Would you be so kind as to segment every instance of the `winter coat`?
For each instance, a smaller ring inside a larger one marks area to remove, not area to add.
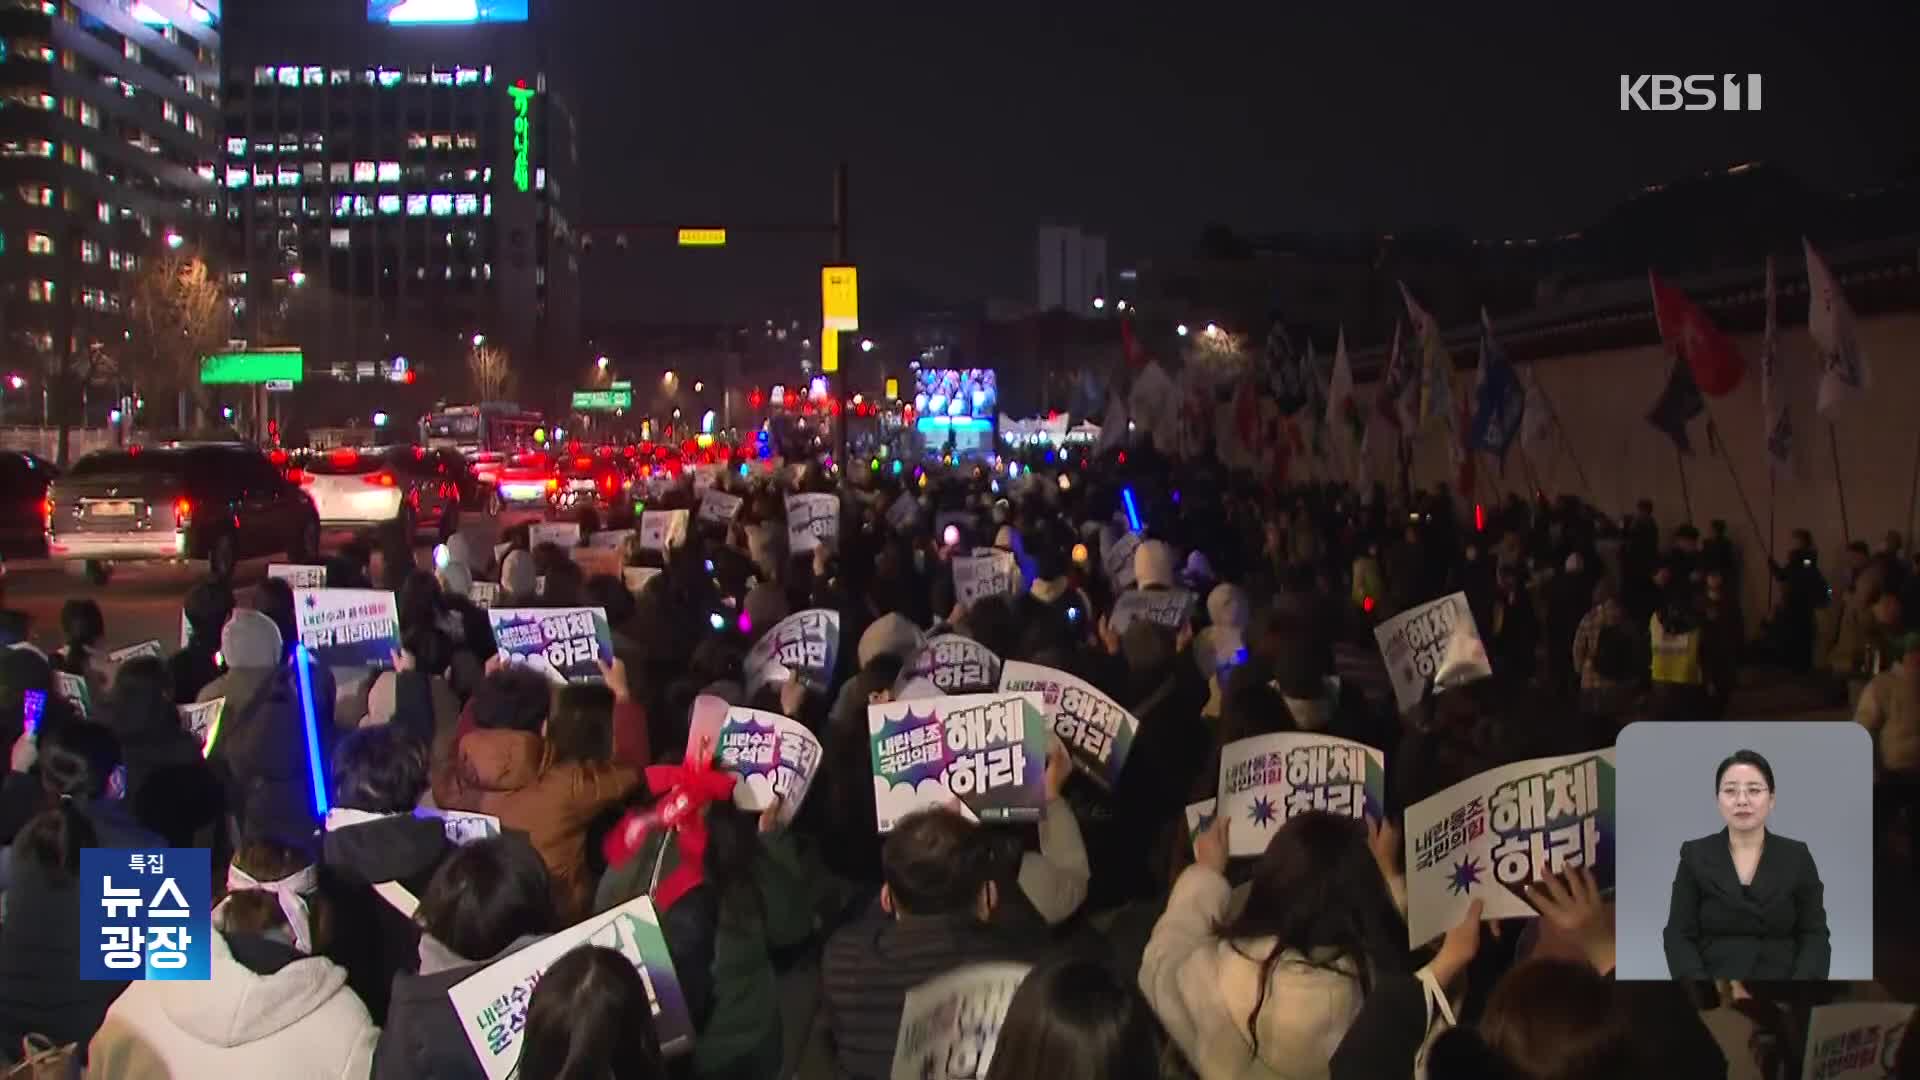
[[[131,731],[117,730],[127,771],[126,796],[140,822],[164,836],[171,847],[193,847],[198,830],[219,821],[224,811],[223,793],[218,780],[202,754],[198,739],[180,727]]]
[[[1920,776],[1920,679],[1902,665],[1880,674],[1868,683],[1856,707],[1855,719],[1872,734],[1876,747],[1878,766],[1887,772]]]
[[[375,815],[337,807],[328,814],[323,842],[322,887],[335,905],[335,939],[328,954],[348,969],[350,986],[368,1008],[376,1024],[385,1024],[392,981],[397,974],[415,970],[420,934],[416,923],[374,891],[374,885],[395,881],[416,898],[422,897],[437,866],[453,850],[440,819],[407,814]]]
[[[369,1076],[377,1032],[362,1002],[348,989],[345,969],[322,957],[306,957],[275,941],[215,932],[210,935],[211,979],[204,981],[142,981],[133,984],[115,1001],[89,1047],[88,1080],[166,1080],[170,1077],[274,1077],[278,1080],[353,1080]]]
[[[388,1022],[380,1032],[372,1063],[372,1080],[486,1080],[486,1073],[476,1056],[447,994],[451,988],[487,966],[541,939],[540,935],[521,938],[496,956],[475,962],[457,957],[433,939],[423,936],[418,961],[418,974],[404,973],[397,975],[392,986]]]
[[[49,1037],[57,1045],[89,1042],[112,1004],[128,984],[117,981],[88,981],[78,978],[81,953],[81,898],[78,880],[55,882],[43,867],[15,852],[9,872],[10,882],[5,894],[6,918],[0,925],[0,1054],[16,1053],[24,1036],[33,1032]]]
[[[226,697],[220,730],[207,760],[224,788],[226,805],[242,836],[262,834],[293,840],[311,835],[316,829],[312,773],[303,712],[295,676],[288,666],[271,669],[241,669],[228,672],[201,692],[202,701]],[[324,717],[316,717],[322,761],[330,760],[332,732]]]

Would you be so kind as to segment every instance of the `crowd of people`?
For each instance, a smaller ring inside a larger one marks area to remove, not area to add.
[[[663,1053],[643,980],[621,953],[583,946],[548,968],[525,1008],[517,1077],[550,1078],[890,1076],[908,991],[979,961],[1032,963],[993,1042],[987,1078],[1797,1077],[1811,1006],[1875,992],[1871,986],[1615,983],[1612,904],[1587,870],[1549,879],[1527,892],[1538,918],[1483,923],[1478,905],[1437,940],[1409,950],[1400,812],[1408,805],[1496,764],[1608,746],[1627,721],[1725,716],[1744,668],[1757,663],[1863,682],[1857,715],[1880,747],[1882,825],[1906,811],[1908,837],[1920,837],[1920,571],[1892,537],[1882,552],[1856,548],[1832,594],[1805,537],[1772,571],[1782,595],[1757,636],[1742,613],[1743,575],[1761,572],[1717,524],[1661,531],[1648,505],[1617,522],[1578,500],[1515,501],[1467,516],[1446,495],[1319,487],[1278,492],[1141,455],[837,477],[809,464],[754,483],[730,528],[699,527],[666,555],[629,547],[626,561],[659,569],[637,593],[518,528],[496,552],[455,536],[437,567],[396,535],[351,544],[327,564],[328,585],[393,590],[402,646],[382,673],[315,670],[330,811],[316,822],[295,650],[294,592],[270,579],[243,598],[209,581],[186,598],[187,642],[173,656],[108,663],[100,609],[77,599],[62,614],[63,649],[0,651],[0,728],[13,752],[0,797],[0,1054],[35,1045],[73,1046],[88,1076],[485,1077],[447,991],[480,970],[596,913],[651,896],[695,1030],[690,1053]],[[1038,825],[980,824],[951,809],[921,810],[879,834],[866,708],[889,700],[929,635],[949,632],[1085,679],[1133,714],[1141,726],[1116,784],[1092,783],[1055,747]],[[210,847],[217,893],[211,982],[80,981],[79,850],[91,847]],[[1383,750],[1388,770],[1384,820],[1297,812],[1258,857],[1230,859],[1226,818],[1192,835],[1184,808],[1214,793],[1224,744],[1282,730],[1336,734]],[[818,777],[792,818],[683,789],[693,704],[703,694],[785,715],[814,732],[825,750]],[[1372,633],[1382,618],[1458,590],[1469,599],[1494,675],[1400,712]],[[474,582],[496,583],[495,607],[603,607],[614,635],[600,681],[561,686],[499,657]],[[747,649],[788,614],[817,607],[840,613],[841,658],[825,692],[796,679],[748,689]],[[790,557],[782,493],[793,488],[843,492],[837,539]],[[1019,573],[1012,592],[957,604],[951,561],[978,546],[1011,552]],[[1189,589],[1200,601],[1179,629],[1140,618],[1117,633],[1106,617],[1122,589]],[[625,825],[689,797],[703,843],[628,842]],[[434,811],[492,815],[500,835],[456,844]],[[209,747],[182,728],[178,707],[226,702]],[[90,685],[86,710],[56,693],[56,670]],[[1132,514],[1145,541],[1115,562]],[[33,731],[21,719],[36,692],[46,705]],[[686,485],[657,507],[698,507]]]

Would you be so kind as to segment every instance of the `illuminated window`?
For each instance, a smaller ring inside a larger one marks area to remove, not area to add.
[[[268,187],[273,185],[274,181],[273,173],[269,168],[256,165],[253,170],[253,184],[257,187]]]
[[[415,217],[425,216],[428,211],[428,196],[421,194],[410,194],[406,195],[406,216]]]
[[[491,262],[487,262],[482,265],[483,278],[486,280],[491,280]]]
[[[330,69],[329,80],[330,85],[339,86],[350,85],[352,78],[352,73],[347,69]]]
[[[317,184],[321,181],[323,168],[322,164],[318,162],[307,162],[301,165],[301,173],[304,182]]]
[[[493,210],[492,197],[489,192],[483,196],[483,216],[492,216]]]
[[[97,162],[95,156],[91,150],[83,148],[79,150],[78,161],[79,166],[83,171],[92,172],[97,172]]]
[[[298,87],[300,83],[300,68],[290,66],[284,66],[277,69],[277,82],[284,87]]]
[[[243,137],[229,137],[226,142],[227,152],[230,156],[244,157],[248,149],[248,140]]]
[[[455,214],[459,216],[470,216],[479,213],[479,196],[474,193],[460,193],[455,196]]]
[[[322,67],[315,66],[306,66],[304,70],[304,83],[308,86],[320,86],[325,84],[325,73]]]
[[[383,215],[391,215],[400,213],[402,209],[402,197],[397,194],[380,194],[378,198],[378,212]]]
[[[106,202],[102,201],[97,204],[97,218],[101,223],[111,225],[113,222],[113,215],[110,205]]]
[[[374,216],[374,204],[372,199],[364,195],[354,195],[354,213],[356,217],[366,218]]]
[[[463,150],[471,150],[479,148],[479,141],[477,135],[469,132],[458,133],[455,142],[457,148]]]
[[[431,136],[430,142],[432,149],[439,150],[451,149],[453,145],[453,136],[449,133],[436,133]]]
[[[474,168],[469,168],[464,171],[462,178],[468,182],[472,182],[479,179],[479,170]]]
[[[29,301],[35,303],[52,303],[55,293],[55,283],[49,280],[39,279],[32,279],[27,282],[27,293]]]
[[[81,261],[86,264],[97,264],[100,260],[100,249],[97,243],[91,240],[81,240]],[[118,269],[118,265],[113,268]]]
[[[407,140],[407,145],[409,150],[419,150],[426,149],[428,145],[428,138],[425,133],[417,132],[409,132]]]
[[[47,233],[30,230],[27,234],[27,249],[30,254],[39,255],[52,255],[54,251],[54,243],[52,237]]]
[[[227,274],[227,279],[229,286],[238,287],[243,287],[247,285],[249,276],[247,271],[232,271]]]
[[[404,74],[400,71],[391,69],[379,68],[377,75],[378,85],[384,88],[392,88],[398,86],[404,80]]]
[[[447,193],[433,193],[430,198],[431,212],[433,216],[448,216],[452,214],[453,200],[452,194]]]
[[[368,183],[375,182],[378,168],[376,163],[371,161],[358,161],[353,164],[353,183]]]
[[[484,73],[483,77],[486,84],[491,85],[494,80],[494,71],[492,65],[487,65],[484,69]]]
[[[430,80],[433,85],[440,86],[454,86],[455,78],[454,72],[441,70],[436,68],[431,73]]]
[[[22,201],[30,206],[51,207],[54,201],[54,190],[49,186],[28,183],[20,185],[19,190]]]
[[[142,58],[142,50],[138,43],[129,38],[123,40],[123,54],[126,59],[139,63]]]
[[[544,167],[536,168],[535,187],[536,190],[545,190],[546,184],[546,171]]]
[[[52,95],[38,88],[30,87],[16,87],[6,92],[5,99],[19,103],[27,107],[52,112],[57,106],[57,101]]]
[[[346,228],[334,228],[329,231],[330,246],[335,249],[347,249],[350,245],[350,230]]]
[[[486,182],[490,183],[492,178],[492,166],[488,166],[483,169],[482,179]]]
[[[89,103],[81,102],[79,108],[79,119],[82,124],[90,128],[97,129],[101,128],[101,121],[97,108]]]
[[[384,183],[394,183],[400,181],[400,166],[398,162],[380,162],[378,168],[378,181]]]
[[[480,72],[476,69],[460,67],[455,72],[455,84],[461,86],[474,85],[480,81]]]
[[[417,71],[409,71],[406,76],[406,82],[410,85],[418,85],[423,86],[428,84],[429,80],[428,73]]]
[[[173,102],[163,99],[161,103],[161,112],[164,120],[170,123],[178,124],[180,120],[179,109]]]
[[[349,194],[340,194],[335,197],[334,204],[334,214],[338,217],[346,217],[352,213],[353,197]]]
[[[350,167],[348,163],[342,162],[329,163],[328,172],[328,182],[336,184],[340,184],[349,182]]]
[[[216,182],[217,171],[215,166],[210,163],[202,163],[196,166],[196,174],[206,181],[210,183]]]

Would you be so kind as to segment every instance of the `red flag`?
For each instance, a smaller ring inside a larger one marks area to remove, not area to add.
[[[1121,319],[1121,326],[1123,353],[1127,365],[1131,368],[1140,368],[1146,359],[1138,346],[1133,331],[1131,319]]]
[[[1706,314],[1682,292],[1663,284],[1650,269],[1649,277],[1658,329],[1667,347],[1686,362],[1700,391],[1710,397],[1724,396],[1736,388],[1744,376],[1745,363],[1733,341],[1713,324]]]

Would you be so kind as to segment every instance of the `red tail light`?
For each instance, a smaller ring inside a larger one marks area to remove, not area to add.
[[[288,471],[287,478],[291,483],[302,486],[310,485],[313,481],[313,476],[302,469],[294,468]]]
[[[358,450],[350,448],[341,448],[331,451],[328,459],[331,466],[338,468],[350,468],[357,464],[359,457]]]
[[[176,528],[184,528],[191,523],[193,505],[189,499],[182,497],[174,502],[173,509]]]
[[[391,472],[382,471],[363,477],[363,482],[369,486],[392,488],[396,486],[396,479]]]
[[[50,498],[43,498],[40,503],[40,511],[44,530],[51,531],[53,520],[53,504]]]
[[[611,494],[616,490],[617,482],[617,478],[611,474],[604,474],[601,479],[601,486],[607,493]]]
[[[558,487],[558,482],[557,478],[551,477],[546,478],[546,487],[547,491],[552,492],[557,491]]]
[[[592,467],[593,461],[591,457],[587,456],[579,456],[574,459],[574,469],[584,471]]]
[[[1375,607],[1375,600],[1371,595],[1363,596],[1362,604],[1363,612],[1371,614]]]

